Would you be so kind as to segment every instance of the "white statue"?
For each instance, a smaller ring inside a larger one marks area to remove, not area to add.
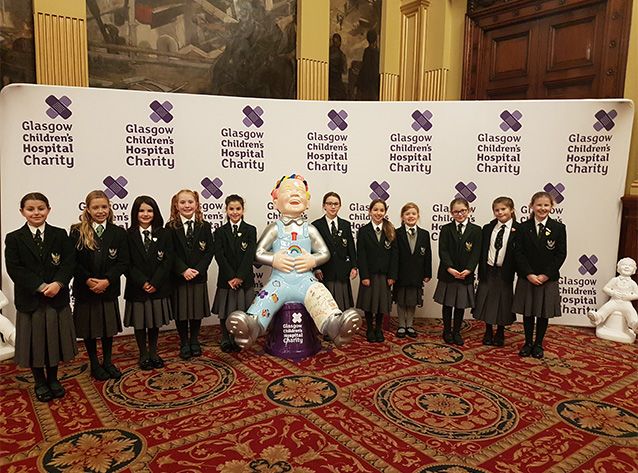
[[[15,347],[14,349],[16,332],[15,327],[10,320],[2,315],[0,315],[0,332],[2,335],[4,340],[0,339],[0,361],[3,361],[14,357],[15,351]],[[5,295],[0,290],[0,309],[9,304],[9,302]]]
[[[587,316],[596,327],[596,334],[599,338],[626,343],[634,343],[638,330],[638,315],[631,301],[638,300],[638,284],[630,278],[636,273],[637,265],[633,259],[628,257],[620,260],[617,264],[617,271],[620,275],[613,278],[604,286],[603,291],[612,298],[596,311],[589,311]]]

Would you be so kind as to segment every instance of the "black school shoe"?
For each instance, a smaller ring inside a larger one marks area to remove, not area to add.
[[[191,355],[193,357],[198,357],[202,355],[202,351],[201,347],[199,343],[193,343],[190,345]]]
[[[159,369],[164,367],[164,362],[162,358],[158,355],[155,356],[157,357],[151,357],[150,360],[149,360],[153,368]]]
[[[544,356],[544,351],[541,345],[534,345],[532,349],[532,357],[536,358],[537,359],[542,359]]]
[[[95,379],[99,381],[105,381],[111,378],[109,372],[105,370],[105,368],[101,365],[97,365],[96,367],[91,369],[91,376]]]
[[[519,356],[524,357],[529,357],[532,353],[533,348],[531,344],[525,344],[519,352]]]
[[[52,392],[51,391],[49,387],[45,384],[34,387],[36,388],[35,389],[35,393],[36,397],[39,402],[50,402],[53,398]]]
[[[482,344],[490,346],[495,345],[495,341],[494,337],[492,333],[486,333],[483,338],[482,340]]]
[[[368,329],[366,333],[366,337],[367,341],[371,343],[375,343],[377,341],[375,333],[373,329]]]
[[[407,336],[411,338],[418,338],[418,334],[415,329],[412,328],[414,327],[407,327],[406,330]]]
[[[150,359],[144,359],[146,360],[141,360],[139,361],[139,365],[140,369],[145,370],[143,371],[148,371],[153,369],[153,365]]]
[[[106,365],[103,364],[102,366],[104,370],[108,373],[111,379],[113,379],[117,380],[121,378],[122,374],[122,373],[114,364]]]
[[[463,346],[464,344],[462,336],[458,332],[454,332],[452,335],[453,341],[454,344],[458,346]]]
[[[379,328],[375,330],[375,338],[376,342],[381,343],[385,341],[385,338],[382,329]]]
[[[64,397],[66,392],[65,388],[64,388],[58,380],[49,383],[49,387],[51,394],[54,399],[58,399]]]
[[[443,335],[443,339],[446,344],[453,344],[454,342],[454,340],[451,332],[444,332]]]

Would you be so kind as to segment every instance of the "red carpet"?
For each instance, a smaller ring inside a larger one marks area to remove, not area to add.
[[[114,360],[125,375],[118,381],[98,382],[90,378],[84,348],[74,362],[61,366],[67,397],[47,404],[36,402],[29,370],[19,370],[11,361],[0,364],[1,387],[0,428],[0,472],[112,472],[117,471],[250,473],[373,472],[517,473],[538,472],[626,473],[638,471],[638,345],[627,345],[596,339],[593,329],[549,326],[544,360],[518,357],[523,337],[520,323],[507,332],[505,348],[482,346],[482,324],[466,321],[463,333],[466,343],[462,348],[442,344],[439,321],[429,319],[417,325],[419,339],[397,339],[388,332],[386,344],[369,344],[361,334],[343,351],[325,342],[321,353],[298,363],[275,358],[261,352],[261,345],[241,354],[224,354],[218,349],[219,327],[204,327],[201,338],[205,356],[184,362],[178,358],[178,338],[174,331],[160,335],[160,353],[167,363],[163,370],[139,371],[134,339],[126,336],[115,341]]]

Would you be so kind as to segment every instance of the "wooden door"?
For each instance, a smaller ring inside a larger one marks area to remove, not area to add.
[[[623,93],[631,6],[631,0],[578,0],[567,3],[568,0],[548,1],[511,0],[507,3],[496,3],[482,9],[476,7],[467,15],[464,70],[462,99],[553,99],[621,97]]]

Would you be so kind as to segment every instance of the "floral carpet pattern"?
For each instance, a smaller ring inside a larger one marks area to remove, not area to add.
[[[638,344],[628,345],[597,339],[593,329],[550,325],[546,338],[544,360],[517,356],[523,341],[522,324],[514,324],[506,333],[505,347],[482,346],[483,324],[468,320],[463,323],[464,347],[442,344],[440,320],[418,321],[419,339],[396,338],[393,331],[386,332],[386,343],[367,343],[364,334],[357,335],[349,346],[339,350],[325,340],[318,355],[298,361],[279,359],[263,352],[263,339],[246,352],[227,354],[219,350],[219,326],[203,327],[201,337],[204,356],[185,361],[179,358],[179,339],[173,330],[160,335],[160,353],[166,364],[162,370],[142,371],[137,368],[137,349],[132,336],[115,339],[113,360],[123,373],[121,380],[96,381],[90,377],[87,354],[82,347],[77,358],[59,369],[67,396],[49,403],[36,402],[30,370],[20,369],[9,360],[0,364],[0,471],[9,473],[66,472],[108,473],[113,472],[328,473],[386,472],[443,473],[638,472]]]

